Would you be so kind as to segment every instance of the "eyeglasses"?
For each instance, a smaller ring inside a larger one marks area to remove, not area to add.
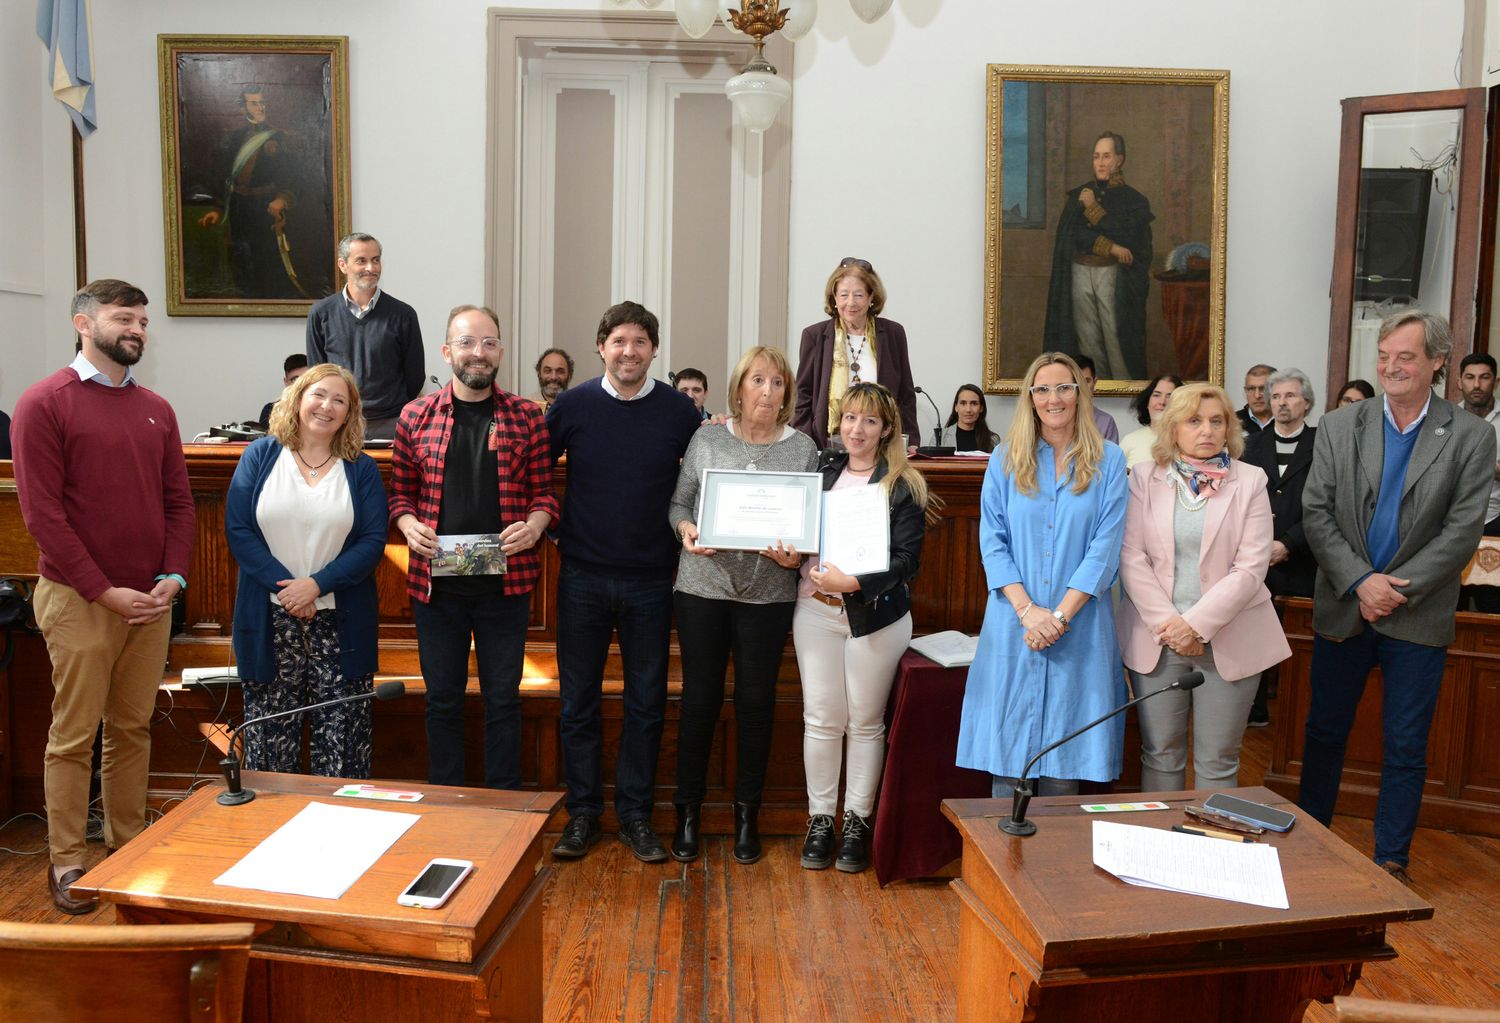
[[[459,337],[448,342],[451,347],[464,352],[470,351],[479,345],[485,352],[495,352],[500,350],[502,346],[500,338],[494,337],[477,338],[468,335]]]
[[[844,257],[839,264],[840,268],[851,266],[856,266],[868,272],[874,273],[873,267],[869,261],[854,257]]]
[[[1060,399],[1076,398],[1079,391],[1079,385],[1075,383],[1063,383],[1056,385],[1033,385],[1028,391],[1035,397],[1048,398],[1055,392]]]

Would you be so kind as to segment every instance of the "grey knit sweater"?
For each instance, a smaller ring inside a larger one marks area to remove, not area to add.
[[[674,531],[683,520],[697,522],[697,503],[703,469],[745,469],[753,457],[757,470],[769,472],[816,472],[817,450],[811,438],[786,426],[778,440],[768,446],[744,444],[732,430],[733,421],[724,425],[700,427],[686,451],[669,511],[669,522]],[[720,551],[712,556],[693,555],[684,550],[680,555],[675,590],[710,599],[728,599],[754,604],[795,601],[799,572],[781,567],[770,559],[749,551]]]

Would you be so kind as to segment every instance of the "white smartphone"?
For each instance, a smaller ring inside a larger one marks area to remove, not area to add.
[[[454,891],[473,869],[472,862],[458,859],[434,858],[404,892],[398,897],[397,902],[402,905],[426,909],[435,909],[444,905]]]

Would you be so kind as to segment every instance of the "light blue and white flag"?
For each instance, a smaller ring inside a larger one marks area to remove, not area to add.
[[[37,0],[37,35],[49,49],[48,80],[53,96],[66,107],[81,137],[87,138],[96,128],[94,73],[92,59],[93,43],[89,0]]]

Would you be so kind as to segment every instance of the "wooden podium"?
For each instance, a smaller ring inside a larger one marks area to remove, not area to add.
[[[542,891],[549,872],[542,863],[541,834],[562,794],[424,786],[420,803],[397,803],[332,797],[340,779],[247,772],[244,783],[258,798],[238,807],[217,804],[220,785],[206,786],[89,873],[74,888],[116,905],[119,922],[130,924],[248,921],[257,925],[246,989],[246,1020],[300,1021],[485,1020],[529,1021],[542,1019]],[[212,881],[314,799],[329,803],[414,813],[422,816],[341,899],[330,900],[218,886]],[[434,855],[472,860],[475,870],[441,910],[421,910],[397,905],[397,897]]]
[[[1035,835],[1019,839],[1000,832],[996,821],[1010,813],[1010,800],[945,800],[943,810],[963,836],[962,874],[952,885],[960,899],[958,1020],[965,1021],[1097,1021],[1267,1023],[1300,1020],[1307,1002],[1349,993],[1365,961],[1391,959],[1398,953],[1384,941],[1389,922],[1432,918],[1434,909],[1368,860],[1268,788],[1232,789],[1238,796],[1297,812],[1298,822],[1290,833],[1261,838],[1277,847],[1291,909],[1284,911],[1128,885],[1092,864],[1091,822],[1103,820],[1165,829],[1184,820],[1181,805],[1200,802],[1208,792],[1131,795],[1130,799],[1167,801],[1173,810],[1085,814],[1076,796],[1032,800],[1027,816],[1039,827]]]

